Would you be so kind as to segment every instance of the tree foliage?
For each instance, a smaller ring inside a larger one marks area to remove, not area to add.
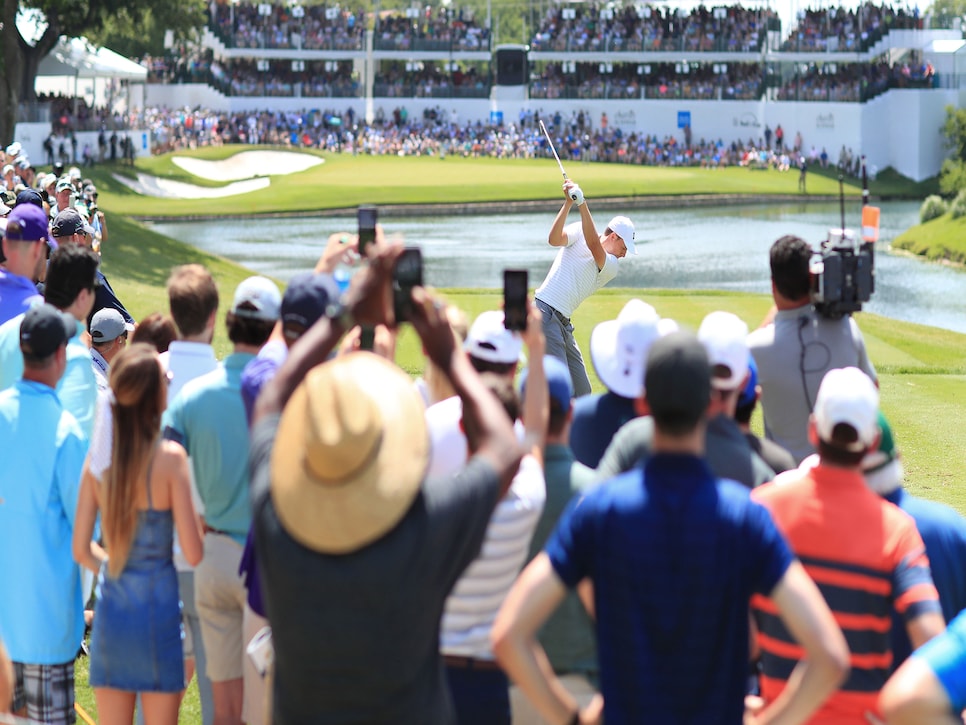
[[[946,117],[941,132],[944,137],[944,144],[951,156],[945,160],[940,171],[940,189],[943,194],[951,196],[956,194],[961,189],[966,188],[966,109],[959,109],[953,106],[946,106]]]
[[[156,26],[183,31],[201,25],[203,21],[203,0],[88,0],[0,0],[0,115],[0,143],[7,144],[12,140],[20,102],[35,100],[34,86],[39,63],[53,48],[60,37],[96,37],[111,23],[128,23],[132,29],[143,28],[152,17]],[[16,22],[20,10],[38,10],[46,21],[46,26],[39,38],[33,44],[23,37]]]

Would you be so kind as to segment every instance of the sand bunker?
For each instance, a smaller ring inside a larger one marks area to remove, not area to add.
[[[258,176],[283,175],[301,172],[323,163],[323,159],[312,155],[294,152],[257,150],[241,152],[227,159],[215,161],[186,157],[173,157],[172,162],[185,171],[197,177],[220,182],[248,179]]]
[[[114,173],[113,178],[140,194],[155,197],[174,199],[202,199],[219,198],[242,194],[266,188],[270,185],[270,180],[266,177],[234,182],[223,187],[209,188],[183,182],[164,179],[149,174],[137,173],[137,181]]]

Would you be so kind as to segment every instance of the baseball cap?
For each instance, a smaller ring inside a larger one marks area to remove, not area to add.
[[[77,332],[77,323],[72,316],[59,310],[49,303],[43,303],[32,307],[26,312],[20,326],[20,348],[23,353],[37,359],[47,358]]]
[[[652,344],[648,356],[644,381],[648,405],[657,425],[675,422],[686,424],[697,423],[705,413],[710,402],[711,380],[711,370],[706,349],[692,332],[678,330],[658,339]]]
[[[16,199],[16,205],[31,204],[37,207],[43,208],[43,203],[41,195],[36,190],[30,189],[24,189],[17,194]]]
[[[616,320],[608,320],[597,325],[591,334],[590,343],[591,358],[599,378],[610,391],[625,398],[637,398],[643,394],[645,364],[650,345],[660,336],[659,327],[660,318],[653,307],[639,299],[632,299],[622,309]]]
[[[55,249],[56,245],[49,232],[47,216],[43,209],[30,203],[26,204],[18,204],[8,217],[8,222],[5,237],[12,241],[30,242],[44,240],[50,242]]]
[[[742,320],[732,313],[723,311],[715,311],[708,314],[701,323],[696,337],[705,345],[712,368],[712,387],[721,390],[735,390],[744,382],[748,372],[749,349],[747,343],[748,327]]]
[[[2,167],[2,170],[0,170],[0,174],[4,175],[11,173],[15,171],[15,167],[11,164],[8,163]]]
[[[563,411],[569,411],[572,405],[573,393],[573,385],[568,366],[557,358],[546,354],[543,359],[545,375],[548,383],[550,399],[557,401]],[[520,383],[520,397],[523,399],[529,374],[529,366],[522,373]]]
[[[627,248],[628,254],[636,254],[635,239],[635,229],[633,224],[628,217],[619,215],[612,218],[607,227],[620,236]]]
[[[109,307],[99,310],[93,317],[90,324],[91,337],[95,343],[101,343],[113,341],[125,332],[130,332],[134,331],[134,326],[126,322],[118,310]]]
[[[464,350],[472,357],[492,363],[503,364],[515,363],[519,361],[522,349],[522,339],[514,332],[506,329],[504,325],[504,312],[495,310],[482,312],[476,319],[470,329],[464,345]]]
[[[749,355],[748,366],[748,376],[746,384],[739,396],[737,403],[737,407],[741,408],[749,405],[756,400],[756,390],[758,382],[757,365],[752,355]]]
[[[58,193],[64,190],[73,190],[73,185],[71,181],[68,177],[61,177],[58,181],[55,189],[55,193]]]
[[[331,275],[319,273],[305,272],[294,276],[290,281],[281,301],[280,314],[283,323],[293,323],[308,328],[324,314],[327,306],[339,298],[340,292],[339,287]]]
[[[45,189],[51,185],[55,185],[58,179],[57,176],[51,173],[47,173],[43,178],[41,183],[41,187]]]
[[[56,237],[65,237],[82,232],[93,235],[94,230],[83,218],[77,209],[73,208],[69,208],[58,212],[51,225],[52,234]]]
[[[15,141],[6,147],[6,155],[13,157],[19,156],[22,150],[22,144]]]
[[[849,451],[861,451],[874,443],[878,434],[879,396],[874,384],[864,372],[854,367],[831,369],[823,379],[816,397],[813,413],[818,435],[821,440]],[[834,428],[842,423],[856,430],[858,438],[855,442],[845,445],[834,444],[832,437]]]
[[[241,317],[264,320],[277,320],[280,314],[281,296],[276,285],[266,277],[260,276],[253,276],[244,280],[236,289],[231,310],[232,313]]]
[[[5,216],[13,210],[4,203],[2,198],[0,198],[0,216]]]
[[[894,438],[891,427],[881,410],[878,415],[878,425],[880,433],[879,443],[877,449],[866,454],[862,461],[861,466],[867,485],[880,495],[886,495],[894,491],[901,485],[904,476],[901,460],[896,449]]]

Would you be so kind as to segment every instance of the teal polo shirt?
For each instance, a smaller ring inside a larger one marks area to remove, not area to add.
[[[226,533],[243,546],[251,523],[248,462],[249,434],[241,391],[241,374],[246,364],[256,356],[246,353],[232,353],[215,370],[185,384],[168,407],[162,422],[166,437],[181,442],[191,459],[197,489],[205,508],[204,518],[208,526]]]
[[[0,438],[3,442],[3,464],[0,468],[0,566],[3,594],[0,598],[0,634],[14,662],[52,666],[74,661],[84,633],[82,593],[79,568],[72,557],[72,532],[87,442],[73,416],[64,409],[54,389],[37,382],[21,380],[0,393]]]
[[[80,338],[86,327],[78,320],[76,332],[67,345],[67,367],[56,388],[58,396],[65,409],[73,415],[87,440],[92,436],[97,394],[97,386],[92,366],[90,351]],[[0,390],[8,388],[23,376],[23,358],[20,350],[19,333],[24,314],[21,314],[0,325]]]

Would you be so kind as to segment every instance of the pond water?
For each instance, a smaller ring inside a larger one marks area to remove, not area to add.
[[[624,259],[619,276],[610,286],[730,290],[769,293],[768,251],[775,238],[793,233],[817,245],[840,220],[838,203],[794,203],[777,205],[741,205],[653,210],[628,208],[625,212],[636,223],[638,255]],[[426,283],[438,287],[500,288],[503,268],[527,268],[532,286],[540,284],[556,252],[545,243],[553,213],[380,218],[388,234],[400,234],[406,243],[423,248]],[[918,221],[918,202],[887,202],[882,204],[880,240],[876,247],[876,291],[866,309],[877,314],[966,333],[966,271],[887,251],[890,240]],[[155,223],[157,231],[283,280],[314,265],[330,232],[355,229],[355,216],[322,218],[250,219]],[[846,225],[851,228],[859,227],[860,207],[855,201],[846,208]],[[602,230],[612,213],[600,211],[594,217]]]

